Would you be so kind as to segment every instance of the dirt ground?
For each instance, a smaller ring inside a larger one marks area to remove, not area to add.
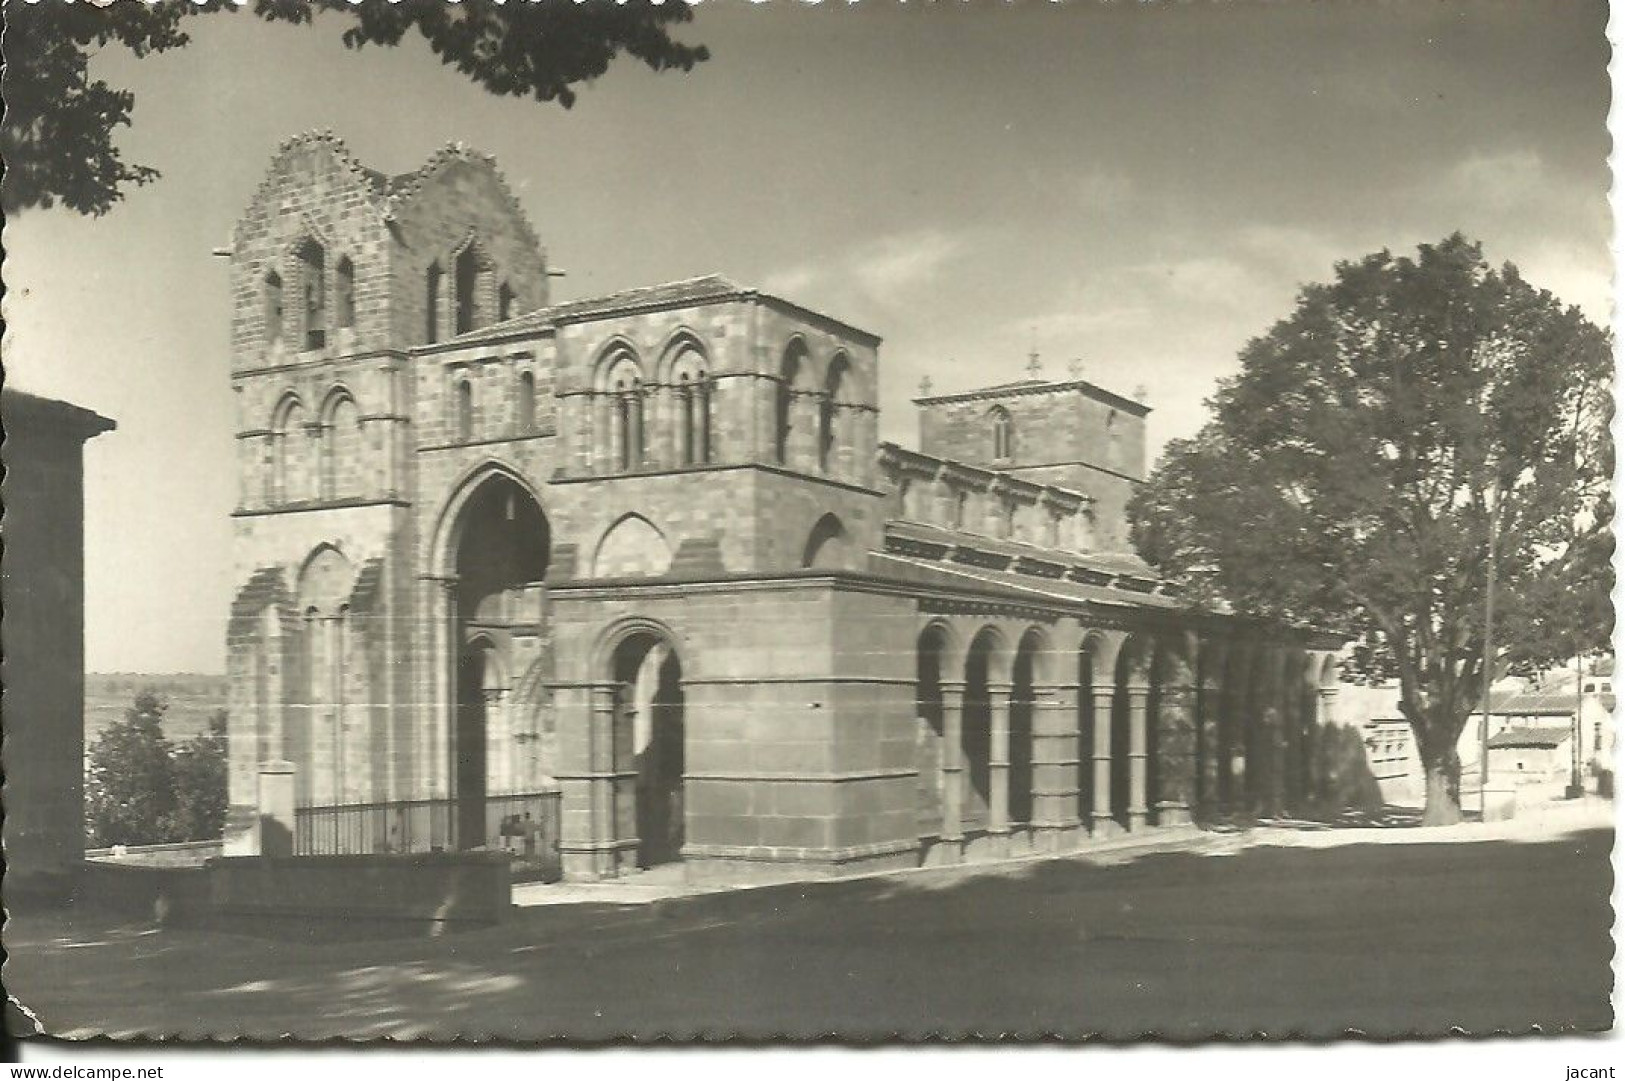
[[[288,941],[125,923],[92,912],[15,914],[5,933],[5,985],[49,1033],[65,1036],[124,1035],[558,1039],[754,1037],[1041,1036],[1198,1039],[1219,1034],[1279,1037],[1604,1030],[1611,1027],[1611,817],[1594,814],[1540,827],[1460,826],[1448,830],[1268,828],[1204,836],[1171,849],[1028,861],[664,900],[653,904],[568,904],[519,909],[504,926],[431,939]]]

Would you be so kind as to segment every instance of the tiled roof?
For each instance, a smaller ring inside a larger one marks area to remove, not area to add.
[[[749,291],[721,275],[712,274],[698,277],[636,288],[584,299],[560,303],[532,311],[504,321],[463,333],[440,344],[452,344],[478,341],[491,337],[539,331],[574,321],[590,319],[608,314],[645,309],[696,304],[744,295]]]
[[[626,290],[597,297],[557,304],[545,310],[553,322],[563,322],[631,309],[683,305],[730,298],[748,292],[742,286],[720,275],[712,274],[698,277]]]
[[[1557,748],[1567,741],[1570,734],[1566,728],[1514,728],[1506,730],[1490,738],[1488,745],[1489,749],[1506,748]]]
[[[959,588],[972,587],[980,591],[992,590],[1013,600],[1023,600],[1035,604],[1058,601],[1098,603],[1127,608],[1171,609],[1184,607],[1181,603],[1169,597],[1153,594],[1132,593],[1069,581],[1044,578],[950,562],[940,562],[887,552],[871,554],[871,565],[878,573],[924,584],[936,584]]]
[[[910,577],[961,585],[994,586],[1038,600],[1085,601],[1146,608],[1181,608],[1186,603],[1161,591],[1154,571],[1133,555],[1121,553],[1073,553],[1010,540],[977,535],[916,522],[892,521],[886,525],[886,551],[872,557],[894,572],[904,567],[910,568]]]
[[[83,439],[117,428],[116,422],[91,410],[68,402],[36,395],[8,385],[0,389],[0,410],[8,425],[26,423],[44,429],[53,429],[58,432],[65,431]]]
[[[877,343],[881,340],[869,332],[785,299],[747,287],[719,274],[707,275],[625,290],[590,298],[559,303],[453,337],[430,348],[470,344],[494,338],[544,331],[565,324],[642,311],[684,307],[727,300],[757,298],[780,304],[811,318],[831,323],[856,336]]]
[[[1103,552],[1075,553],[1032,544],[1018,540],[998,538],[911,520],[893,520],[886,525],[888,534],[897,535],[948,544],[965,544],[1015,558],[1024,557],[1086,567],[1106,573],[1130,575],[1147,579],[1156,579],[1156,572],[1135,554],[1127,552]]]
[[[934,394],[913,398],[914,405],[924,405],[1076,390],[1100,401],[1106,402],[1137,416],[1144,416],[1151,411],[1149,405],[1116,393],[1084,380],[1051,381],[1040,379],[1025,379],[961,392]]]
[[[1490,713],[1505,715],[1571,715],[1575,709],[1575,698],[1573,692],[1537,692],[1517,690],[1492,693],[1490,700]]]

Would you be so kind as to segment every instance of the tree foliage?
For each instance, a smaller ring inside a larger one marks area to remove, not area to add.
[[[1510,668],[1531,670],[1606,644],[1611,630],[1611,342],[1579,312],[1527,283],[1512,264],[1492,270],[1478,245],[1456,234],[1407,258],[1384,251],[1337,265],[1334,282],[1305,287],[1292,314],[1243,348],[1240,374],[1222,383],[1211,402],[1212,419],[1195,438],[1169,443],[1163,461],[1130,506],[1135,541],[1142,555],[1203,601],[1255,615],[1325,626],[1351,635],[1349,669],[1370,681],[1395,678],[1429,778],[1427,821],[1459,818],[1458,736],[1493,676]],[[1484,672],[1484,609],[1492,534],[1496,582],[1492,675]]]
[[[220,838],[226,814],[226,714],[221,710],[211,718],[209,729],[176,749],[162,731],[168,703],[150,690],[138,694],[123,720],[106,727],[92,747],[87,766],[85,807],[87,840],[92,847],[151,844]]]
[[[5,158],[4,206],[8,213],[60,204],[82,214],[103,215],[119,201],[128,187],[148,183],[159,175],[151,166],[126,164],[114,142],[115,129],[130,124],[134,95],[89,75],[89,61],[97,51],[116,43],[139,57],[188,45],[184,19],[237,8],[224,0],[113,0],[99,5],[85,0],[52,0],[32,5],[10,0],[3,7],[6,20],[5,121],[0,127],[0,154]],[[573,106],[576,84],[599,77],[624,53],[656,71],[687,70],[709,58],[707,48],[673,40],[670,29],[693,18],[686,4],[555,2],[551,0],[468,0],[455,4],[442,1],[254,0],[253,14],[267,21],[306,24],[322,11],[349,22],[341,37],[348,48],[398,45],[414,31],[439,58],[491,93]]]
[[[227,755],[227,713],[220,709],[210,718],[209,728],[175,750],[173,762],[176,796],[176,806],[170,832],[174,839],[183,841],[221,838],[224,829],[228,800]]]
[[[89,753],[86,793],[87,836],[91,846],[161,843],[170,840],[169,832],[176,808],[172,748],[161,727],[168,705],[153,692],[140,692],[123,720],[108,726],[100,735]]]

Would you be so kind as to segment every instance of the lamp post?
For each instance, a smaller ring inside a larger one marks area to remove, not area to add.
[[[1487,818],[1487,791],[1489,772],[1488,754],[1490,701],[1494,678],[1493,665],[1494,649],[1493,642],[1496,571],[1495,490],[1492,486],[1488,507],[1488,554],[1486,574],[1485,621],[1483,652],[1483,693],[1479,735],[1480,751],[1480,808],[1481,822]]]
[[[1581,711],[1583,703],[1583,659],[1576,640],[1575,672],[1576,676],[1574,713],[1571,725],[1571,776],[1566,796],[1570,799],[1577,799],[1583,797],[1581,738],[1582,733],[1581,718]]]

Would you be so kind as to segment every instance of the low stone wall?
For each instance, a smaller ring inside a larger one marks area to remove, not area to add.
[[[511,905],[509,859],[505,853],[483,852],[277,857],[224,857],[207,864],[211,911],[234,921],[255,916],[445,924],[489,924],[505,919]]]
[[[163,866],[119,863],[103,860],[87,860],[74,890],[74,903],[110,910],[163,923],[192,923],[204,917],[210,908],[210,893],[207,869],[202,866]]]
[[[124,845],[87,850],[85,859],[112,862],[119,864],[159,866],[197,866],[222,855],[223,843],[220,839],[146,845]]]

